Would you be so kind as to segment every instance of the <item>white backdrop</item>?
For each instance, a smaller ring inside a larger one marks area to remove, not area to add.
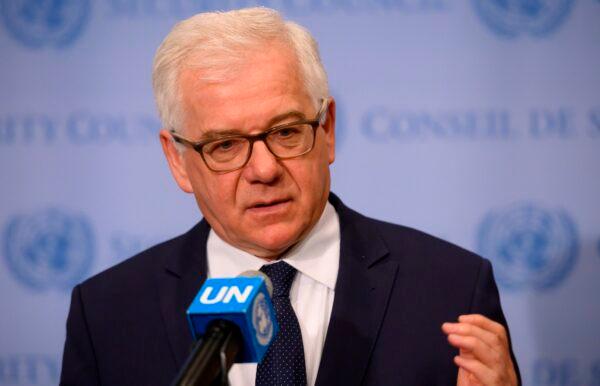
[[[493,263],[526,385],[600,385],[600,280],[600,171],[600,0],[284,0],[274,1],[126,0],[0,0],[0,353],[0,385],[56,385],[59,376],[70,288],[76,283],[153,244],[186,231],[201,217],[192,197],[181,193],[172,181],[157,140],[158,122],[151,91],[150,72],[154,49],[177,20],[203,10],[265,4],[308,27],[317,38],[339,108],[337,159],[333,168],[333,189],[349,206],[374,217],[419,228],[489,257]]]

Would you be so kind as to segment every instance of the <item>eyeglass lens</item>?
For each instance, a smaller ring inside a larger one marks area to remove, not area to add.
[[[282,127],[268,133],[265,139],[267,147],[277,158],[291,158],[302,154],[308,151],[312,148],[314,140],[314,132],[313,127],[309,124],[297,124],[295,125]],[[234,169],[240,167],[246,162],[250,152],[251,139],[242,137],[230,137],[204,144],[202,150],[205,160],[212,169],[224,171]]]

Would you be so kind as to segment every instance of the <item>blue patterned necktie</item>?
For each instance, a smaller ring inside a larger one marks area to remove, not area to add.
[[[278,385],[303,386],[307,385],[303,344],[299,322],[290,303],[289,292],[297,270],[283,261],[263,266],[259,269],[271,279],[273,286],[273,293],[272,300],[279,326],[279,332],[267,351],[263,360],[257,367],[256,380],[256,386],[269,386]]]

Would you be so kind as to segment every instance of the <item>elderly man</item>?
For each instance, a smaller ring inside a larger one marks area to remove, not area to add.
[[[489,261],[418,231],[369,219],[347,208],[330,190],[330,165],[335,159],[335,100],[329,95],[326,77],[315,41],[304,28],[284,20],[274,10],[258,8],[221,13],[199,14],[176,25],[156,52],[153,80],[158,109],[164,126],[159,135],[172,175],[182,190],[193,194],[205,219],[186,234],[150,249],[75,287],[68,322],[61,385],[166,385],[173,379],[188,354],[193,340],[186,327],[185,310],[206,277],[234,276],[249,269],[261,269],[273,279],[275,290],[284,305],[276,308],[281,329],[261,364],[233,365],[228,377],[233,385],[502,385],[517,385],[519,377]]]

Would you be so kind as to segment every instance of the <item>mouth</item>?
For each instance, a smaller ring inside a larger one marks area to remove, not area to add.
[[[291,201],[291,199],[277,199],[276,200],[260,201],[252,204],[248,208],[251,212],[259,214],[262,213],[266,214],[274,212],[285,209],[285,208]]]

